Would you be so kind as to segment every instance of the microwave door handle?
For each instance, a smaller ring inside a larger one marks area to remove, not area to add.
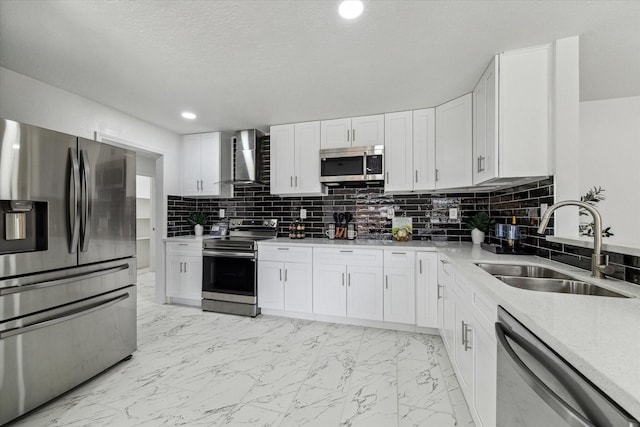
[[[367,154],[365,151],[363,154],[363,171],[364,179],[367,180],[368,170],[367,168],[368,164],[367,158]]]
[[[83,226],[81,237],[81,250],[84,252],[88,251],[91,232],[92,200],[91,179],[91,173],[88,155],[86,150],[81,150],[81,164],[83,189],[82,200],[83,200],[82,219]]]
[[[80,172],[77,153],[77,150],[73,148],[69,148],[70,169],[68,201],[68,220],[71,237],[69,249],[70,253],[76,253],[78,244],[80,229],[79,207],[78,206],[80,191]]]
[[[500,323],[496,323],[495,327],[498,344],[506,353],[512,365],[527,384],[541,399],[572,427],[596,427],[567,403],[544,383],[541,379],[536,376],[518,356],[508,342],[506,337],[507,333],[505,327]],[[538,360],[542,355],[536,354],[532,354]],[[509,335],[517,335],[510,332]],[[519,341],[524,339],[519,337]],[[526,350],[534,350],[530,348]]]

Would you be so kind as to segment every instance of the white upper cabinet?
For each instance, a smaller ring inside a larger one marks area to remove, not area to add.
[[[183,138],[182,154],[183,160],[183,171],[182,192],[183,196],[196,197],[233,197],[233,186],[224,182],[232,179],[231,159],[232,153],[232,141],[229,135],[219,132],[210,132],[210,133],[186,135]]]
[[[329,120],[321,121],[321,140],[320,149],[346,148],[359,146],[384,145],[384,114],[367,116]]]
[[[385,192],[404,191],[411,191],[413,187],[413,115],[411,111],[400,112],[385,114]]]
[[[430,190],[435,188],[435,173],[436,165],[435,154],[436,150],[435,129],[435,108],[431,108],[413,111],[413,168],[414,172],[413,191]]]
[[[496,56],[487,69],[474,90],[474,126],[473,183],[477,184],[502,178],[511,178],[545,176],[552,174],[550,162],[550,117],[552,101],[551,74],[551,45],[506,52]]]
[[[385,114],[385,191],[390,193],[431,190],[435,189],[435,108]]]
[[[435,110],[436,130],[436,189],[444,189],[472,186],[472,170],[471,166],[472,152],[472,94],[470,93],[438,106]]]
[[[319,156],[320,142],[320,122],[311,122],[272,126],[270,131],[271,137],[271,193],[281,195],[326,195],[326,187],[320,183],[320,160]]]

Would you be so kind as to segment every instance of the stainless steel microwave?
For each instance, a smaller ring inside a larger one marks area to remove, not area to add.
[[[320,181],[326,184],[335,184],[343,182],[372,181],[384,181],[384,145],[377,145],[375,146],[352,147],[346,148],[320,150]]]

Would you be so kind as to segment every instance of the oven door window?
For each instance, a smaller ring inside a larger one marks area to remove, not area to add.
[[[203,256],[203,291],[252,296],[255,296],[255,259],[249,258],[240,258],[220,256]]]
[[[363,156],[356,156],[354,157],[323,158],[321,162],[321,176],[325,177],[340,176],[364,175],[363,166]]]

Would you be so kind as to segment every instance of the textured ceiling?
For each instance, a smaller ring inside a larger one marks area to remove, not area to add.
[[[434,106],[471,90],[493,53],[541,44],[572,35],[581,35],[581,100],[640,95],[640,1],[366,1],[363,16],[350,22],[340,19],[337,13],[338,0],[251,1],[152,1],[0,0],[0,65],[4,67],[80,95],[178,133],[263,127],[273,124],[369,114]],[[178,116],[183,109],[198,113],[198,119],[190,123]]]

